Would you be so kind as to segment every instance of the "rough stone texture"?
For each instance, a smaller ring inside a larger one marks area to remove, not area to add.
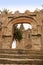
[[[19,13],[18,11],[13,14],[2,14],[4,13],[0,14],[0,49],[11,49],[13,40],[13,34],[14,30],[13,32],[13,26],[18,23],[28,23],[32,25],[31,36],[30,40],[28,39],[22,39],[20,45],[18,42],[17,47],[18,48],[22,48],[29,49],[28,45],[29,47],[29,43],[31,45],[31,49],[34,50],[43,50],[43,10],[41,10],[37,12],[38,11],[33,12],[29,12],[28,10],[26,11],[24,12],[26,13]],[[23,36],[25,35],[29,35],[28,34],[29,29],[26,33],[26,30],[24,33],[26,34],[23,34]],[[23,45],[23,43],[24,43],[24,44]]]
[[[13,64],[14,65],[36,65],[34,64],[39,65],[43,65],[43,52],[41,51],[35,51],[24,49],[0,49],[0,65],[2,64],[5,65],[9,64],[9,65]]]
[[[18,40],[16,44],[17,44],[17,48],[20,48],[18,49],[22,48],[23,49],[24,48],[28,49],[32,49],[31,37],[31,29],[25,30],[22,25],[21,23],[20,30],[22,30],[22,35],[23,39],[19,42]],[[30,45],[30,43],[31,43],[31,44]]]

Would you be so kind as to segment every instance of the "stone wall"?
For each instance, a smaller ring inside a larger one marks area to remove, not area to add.
[[[42,24],[43,20],[43,10],[41,10],[39,11],[31,12],[27,11],[23,13],[15,12],[17,13],[11,14],[5,14],[1,13],[0,16],[0,49],[11,49],[12,44],[13,40],[13,26],[18,23],[28,23],[32,25],[31,36],[32,43],[31,41],[30,44],[32,44],[32,48],[33,50],[36,49],[40,50],[38,49],[43,50],[43,22]],[[17,48],[20,48],[18,44],[17,43]],[[26,44],[27,46],[28,44],[29,43]],[[28,41],[27,40],[27,42],[28,42]],[[22,46],[21,45],[21,47],[22,47]],[[23,45],[23,47],[24,47],[24,46]]]

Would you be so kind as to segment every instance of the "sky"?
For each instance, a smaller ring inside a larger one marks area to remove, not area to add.
[[[36,8],[42,9],[43,1],[43,0],[0,0],[0,9],[4,9],[4,8],[14,11],[20,10],[18,11],[23,12],[26,10],[34,11]]]

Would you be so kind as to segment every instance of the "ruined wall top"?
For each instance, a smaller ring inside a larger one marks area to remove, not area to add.
[[[21,16],[21,19],[24,15],[26,17],[27,16],[31,18],[31,17],[35,19],[36,21],[36,18],[38,22],[39,21],[43,19],[43,9],[41,10],[36,10],[33,12],[29,12],[31,11],[27,10],[23,13],[21,13],[18,11],[14,12],[16,13],[9,12],[5,13],[7,12],[3,11],[0,13],[0,21],[1,23],[7,22],[12,20],[10,19],[16,18]],[[5,24],[6,24],[7,23],[5,23]]]
[[[13,13],[8,11],[4,11],[0,12],[0,16],[4,15],[3,16],[5,15],[8,16],[6,15],[10,16],[11,15],[17,17],[15,16],[19,16],[23,15],[21,16],[26,15],[34,15],[34,16],[38,14],[39,13],[43,13],[43,9],[41,10],[37,9],[33,12],[32,12],[28,10],[27,10],[23,13],[18,12],[20,11],[16,11]]]

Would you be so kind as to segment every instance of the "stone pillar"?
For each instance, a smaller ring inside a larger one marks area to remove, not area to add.
[[[41,37],[38,35],[32,35],[32,46],[33,48],[31,49],[36,50],[41,50]]]
[[[37,25],[37,33],[40,37],[41,40],[40,41],[41,47],[42,45],[42,34],[41,29],[42,31],[42,26],[41,25]]]
[[[37,25],[37,34],[41,34],[41,25]]]
[[[12,44],[12,43],[11,40],[12,42],[12,37],[10,36],[3,36],[3,40],[2,49],[10,49]]]
[[[12,28],[10,26],[8,27],[3,26],[3,28],[2,33],[3,31],[2,40],[2,49],[10,49],[12,45]]]
[[[43,50],[43,19],[42,22],[42,47],[41,45],[42,48],[42,52]]]
[[[36,50],[41,50],[41,26],[40,25],[36,25],[38,26],[34,29],[33,27],[32,32],[32,46],[33,48],[31,49]]]
[[[2,49],[2,22],[0,22],[0,49]]]
[[[0,49],[2,49],[2,36],[0,34]]]

